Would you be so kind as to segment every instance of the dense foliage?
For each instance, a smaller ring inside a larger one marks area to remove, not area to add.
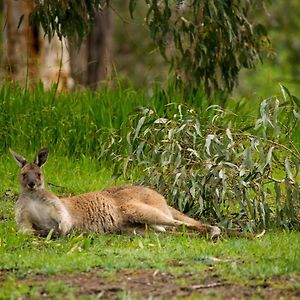
[[[102,10],[105,1],[101,0],[84,0],[80,1],[64,0],[57,1],[49,0],[39,1],[41,0],[34,0],[35,4],[34,10],[30,14],[30,22],[41,26],[50,40],[56,33],[59,38],[66,37],[76,38],[79,44],[82,39],[89,31],[90,26],[94,19],[96,12]]]
[[[169,1],[145,0],[149,7],[146,20],[151,36],[156,42],[162,54],[170,64],[175,72],[177,82],[187,85],[191,88],[198,88],[201,83],[208,95],[215,91],[230,92],[237,81],[237,77],[241,68],[254,68],[261,55],[269,46],[266,29],[260,24],[255,23],[247,17],[251,11],[258,3],[262,4],[262,1],[246,1],[242,0],[232,1],[213,1],[209,0],[203,1],[196,0],[180,1]],[[136,0],[130,0],[132,11]]]
[[[159,48],[162,55],[169,63],[171,68],[174,72],[177,83],[181,83],[190,90],[198,87],[202,84],[207,94],[219,91],[227,93],[231,91],[237,81],[237,77],[241,68],[253,68],[263,52],[269,48],[269,42],[265,28],[249,19],[249,14],[258,4],[262,5],[261,1],[252,0],[248,1],[244,0],[224,1],[210,0],[202,1],[196,0],[172,1],[144,0],[147,5],[146,22],[151,36]],[[80,41],[88,31],[89,26],[92,22],[96,12],[101,10],[104,5],[112,5],[114,1],[79,1],[61,0],[57,6],[57,1],[46,0],[44,1],[36,1],[36,6],[30,17],[31,22],[40,24],[50,39],[56,32],[59,37],[77,37]],[[133,18],[137,0],[129,0],[129,10]]]
[[[296,179],[299,171],[300,153],[292,141],[293,134],[299,125],[299,100],[291,95],[283,86],[281,102],[277,97],[272,97],[263,101],[260,108],[260,118],[255,121],[249,118],[236,123],[237,116],[216,106],[210,107],[199,115],[195,110],[179,105],[175,105],[176,109],[168,109],[173,113],[166,117],[160,117],[153,110],[147,109],[142,110],[133,120],[132,131],[127,135],[131,150],[123,166],[125,172],[138,167],[145,175],[140,183],[154,186],[169,199],[170,203],[178,207],[181,211],[190,212],[209,218],[217,219],[222,225],[231,227],[238,225],[243,228],[253,229],[259,227],[267,228],[275,225],[299,228],[300,214],[300,198],[299,183]]]

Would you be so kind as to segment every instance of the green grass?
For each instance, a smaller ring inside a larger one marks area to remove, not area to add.
[[[1,223],[1,232],[2,240],[0,248],[1,257],[0,262],[2,271],[9,272],[18,279],[28,275],[39,274],[49,275],[59,273],[87,271],[97,267],[109,272],[116,272],[122,269],[157,269],[162,272],[181,273],[189,271],[202,271],[210,265],[216,266],[216,272],[226,280],[243,282],[257,280],[261,281],[276,276],[299,274],[300,256],[298,251],[300,244],[299,233],[270,232],[264,238],[255,240],[233,239],[226,239],[214,244],[210,241],[196,236],[178,236],[150,233],[146,236],[134,235],[103,235],[73,236],[55,240],[39,239],[17,233],[13,222]],[[174,261],[179,262],[180,267],[173,265]],[[215,257],[221,260],[215,262]]]
[[[141,106],[154,107],[159,111],[164,111],[164,104],[171,102],[182,102],[182,95],[173,93],[173,97],[163,96],[158,89],[153,96],[147,96],[143,90],[137,91],[129,87],[118,86],[114,89],[104,88],[96,92],[87,90],[70,93],[55,93],[54,89],[50,91],[44,91],[42,85],[37,86],[33,91],[27,91],[16,85],[9,84],[0,86],[0,134],[0,153],[5,153],[9,147],[19,150],[24,149],[34,151],[42,146],[50,146],[60,154],[78,157],[85,155],[101,158],[105,153],[107,147],[115,131],[125,140],[129,129],[124,127],[129,115]],[[202,101],[203,96],[199,95],[198,99],[193,101]],[[119,139],[116,143],[116,148],[120,147]]]
[[[130,130],[128,119],[141,106],[153,108],[162,116],[176,113],[176,111],[166,107],[165,104],[176,103],[184,103],[196,108],[202,118],[209,113],[206,110],[208,103],[206,98],[201,91],[191,97],[187,97],[170,87],[165,93],[158,88],[154,88],[151,96],[142,90],[138,90],[120,85],[114,89],[104,88],[97,92],[93,92],[88,90],[71,93],[54,93],[54,90],[44,91],[41,85],[32,91],[26,91],[17,85],[8,84],[0,86],[0,154],[6,154],[9,147],[19,151],[25,149],[31,153],[41,147],[47,146],[59,154],[75,157],[92,156],[100,160],[106,159],[113,153],[117,154],[126,152],[128,147],[126,140],[127,135]],[[260,98],[255,101],[244,99],[232,99],[227,103],[229,109],[233,111],[231,119],[227,121],[233,126],[247,126],[246,120],[254,120],[258,115]],[[299,148],[299,130],[296,130],[292,137]]]
[[[300,274],[300,232],[268,232],[262,239],[251,240],[231,238],[224,238],[215,244],[208,240],[195,235],[180,234],[157,234],[150,232],[143,235],[113,235],[115,234],[70,236],[54,240],[42,239],[18,233],[14,219],[14,196],[18,189],[17,175],[19,171],[13,159],[4,154],[1,158],[0,178],[4,179],[1,184],[0,217],[0,299],[16,299],[23,297],[34,299],[39,299],[42,291],[53,299],[75,299],[79,288],[64,283],[62,276],[72,273],[87,272],[96,269],[100,277],[108,282],[118,277],[119,272],[123,270],[130,270],[134,272],[141,270],[156,270],[178,277],[177,284],[181,286],[188,286],[194,281],[202,283],[216,278],[220,281],[230,284],[249,286],[257,286],[273,278],[297,278]],[[45,166],[46,181],[66,188],[64,189],[51,187],[57,193],[70,193],[74,194],[92,190],[98,190],[113,184],[111,178],[111,171],[105,169],[95,160],[85,157],[75,160],[54,154],[49,156],[49,161]],[[125,290],[118,297],[122,299],[130,299]],[[125,183],[124,179],[120,178],[115,184]],[[44,276],[36,282],[35,276]],[[133,299],[140,299],[138,295]],[[283,289],[287,287],[283,286],[278,288]],[[185,274],[191,274],[188,278]],[[57,280],[54,276],[60,276]]]
[[[0,230],[2,238],[0,249],[0,259],[1,271],[4,275],[4,279],[0,286],[5,287],[5,292],[0,293],[0,299],[16,299],[21,295],[32,295],[40,286],[36,285],[29,287],[20,280],[37,275],[48,275],[84,272],[88,272],[95,268],[99,269],[99,276],[104,278],[117,277],[118,272],[125,269],[134,270],[143,269],[170,273],[181,278],[178,284],[183,285],[189,285],[189,278],[184,279],[186,273],[193,274],[194,279],[198,278],[198,282],[204,282],[212,277],[227,283],[249,286],[259,285],[273,278],[290,277],[299,275],[300,256],[298,250],[300,246],[300,234],[295,232],[287,233],[277,232],[269,233],[262,239],[253,241],[233,239],[223,240],[214,245],[210,241],[194,236],[179,236],[150,234],[146,236],[122,235],[105,235],[73,236],[53,241],[38,239],[16,233],[13,222],[1,224]],[[50,290],[57,297],[71,291],[69,286],[59,285],[56,291]],[[207,270],[213,268],[213,274],[207,275]],[[174,267],[174,262],[179,265]],[[7,288],[10,292],[8,296]]]
[[[121,127],[121,123],[126,119],[128,114],[138,105],[145,102],[143,93],[137,93],[130,89],[126,89],[111,91],[103,90],[98,93],[93,93],[88,91],[69,94],[57,94],[54,99],[54,91],[44,92],[42,87],[40,86],[31,93],[25,92],[19,86],[3,86],[0,90],[0,122],[1,128],[6,128],[0,132],[1,140],[0,151],[7,151],[8,147],[20,149],[29,149],[33,151],[45,145],[53,147],[57,151],[67,155],[78,156],[89,154],[97,157],[101,156],[103,139],[109,139],[111,132]]]
[[[41,239],[18,233],[14,219],[14,205],[18,191],[18,167],[8,152],[9,147],[33,161],[35,152],[42,146],[48,146],[50,150],[49,162],[43,168],[49,188],[58,195],[66,195],[98,190],[114,185],[129,184],[139,179],[140,174],[132,174],[131,181],[121,176],[115,179],[111,160],[104,160],[107,154],[107,147],[114,132],[118,132],[123,139],[114,143],[116,154],[122,146],[129,129],[124,125],[129,115],[140,105],[154,106],[162,116],[165,112],[164,104],[182,100],[182,95],[161,97],[160,92],[151,97],[146,97],[144,92],[120,87],[112,91],[105,90],[95,93],[87,91],[70,94],[59,94],[53,99],[53,91],[44,92],[41,87],[29,94],[18,87],[7,85],[0,88],[0,178],[0,299],[39,298],[43,292],[51,299],[79,299],[78,287],[64,283],[64,276],[81,272],[98,272],[100,278],[109,283],[119,276],[120,272],[126,270],[135,273],[141,270],[150,270],[170,274],[176,279],[176,284],[188,287],[194,282],[201,283],[216,279],[233,285],[258,286],[263,282],[279,278],[278,289],[299,289],[299,285],[291,283],[298,280],[300,273],[300,232],[269,231],[262,239],[251,240],[227,238],[215,244],[205,238],[181,233],[175,235],[157,234],[150,232],[144,235],[87,235],[71,236],[55,240]],[[139,298],[139,294],[132,291],[122,290],[116,297],[120,299]],[[203,98],[200,92],[191,102],[200,109]],[[219,291],[213,291],[206,297],[210,299],[222,298]],[[243,103],[232,110],[248,111],[249,106]],[[94,295],[81,295],[85,299],[95,299]],[[287,288],[286,278],[293,278]],[[199,299],[197,295],[195,297],[191,294],[189,299]]]

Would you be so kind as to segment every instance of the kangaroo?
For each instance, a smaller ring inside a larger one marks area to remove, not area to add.
[[[17,163],[21,168],[19,180],[20,182],[20,194],[16,204],[16,220],[18,228],[21,232],[25,232],[40,236],[47,236],[51,230],[54,236],[64,236],[71,232],[94,232],[98,233],[115,232],[121,232],[126,228],[133,228],[137,225],[148,225],[159,231],[165,231],[165,227],[178,227],[183,225],[202,234],[210,234],[212,239],[217,239],[221,232],[218,227],[204,224],[189,217],[168,205],[164,197],[160,194],[150,188],[139,186],[124,186],[111,188],[98,192],[91,192],[66,198],[59,198],[54,194],[45,188],[43,173],[41,168],[47,160],[49,150],[45,148],[37,153],[34,163],[30,163],[22,156],[10,150]]]

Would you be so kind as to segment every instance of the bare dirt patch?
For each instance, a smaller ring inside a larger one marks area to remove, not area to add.
[[[76,297],[85,296],[90,296],[94,298],[103,299],[185,299],[247,299],[255,296],[256,299],[300,299],[300,289],[297,290],[293,284],[289,285],[290,281],[300,280],[300,278],[276,278],[262,284],[256,285],[243,285],[231,282],[226,282],[216,276],[210,278],[205,274],[188,272],[180,275],[175,275],[154,270],[124,270],[114,273],[108,273],[99,269],[95,269],[90,272],[48,276],[42,275],[30,276],[21,281],[33,287],[38,283],[41,284],[50,281],[61,281],[66,285],[73,289]],[[49,298],[46,291],[41,291],[41,296],[45,299]]]

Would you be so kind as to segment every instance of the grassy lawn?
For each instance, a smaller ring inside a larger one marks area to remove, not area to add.
[[[262,299],[295,299],[300,297],[300,232],[268,231],[262,238],[252,240],[232,238],[223,238],[216,243],[196,235],[189,235],[183,231],[172,234],[158,234],[148,231],[142,234],[112,235],[87,235],[71,236],[55,240],[41,239],[18,233],[14,220],[14,204],[18,190],[18,167],[9,155],[1,157],[0,174],[1,181],[0,218],[0,299],[166,299],[232,299]],[[108,186],[125,183],[122,179],[117,182],[111,180],[111,172],[103,168],[97,162],[85,157],[75,161],[52,154],[45,166],[46,181],[51,183],[50,188],[57,194],[72,194],[101,189]]]

